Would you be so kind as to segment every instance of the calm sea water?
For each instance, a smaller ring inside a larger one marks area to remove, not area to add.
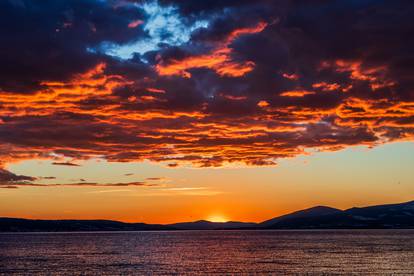
[[[288,274],[327,275],[333,274],[384,275],[414,275],[414,230],[344,230],[342,231],[200,231],[154,232],[90,233],[42,233],[20,234],[0,234],[0,275],[7,275],[198,275],[215,274],[219,275],[238,274],[265,274],[284,275]]]

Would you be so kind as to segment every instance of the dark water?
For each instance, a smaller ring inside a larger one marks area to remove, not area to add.
[[[195,275],[216,274],[220,275],[239,274],[265,274],[284,275],[288,274],[327,275],[333,274],[384,275],[414,275],[414,230],[344,230],[342,231],[202,231],[156,232],[90,233],[44,233],[22,234],[0,234],[0,275],[163,275]]]

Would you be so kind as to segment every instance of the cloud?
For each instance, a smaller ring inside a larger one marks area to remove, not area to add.
[[[281,93],[280,96],[287,97],[303,97],[307,95],[312,95],[316,93],[312,91],[300,90],[296,90],[294,91],[286,91]]]
[[[1,2],[0,26],[12,26],[0,29],[2,37],[7,38],[0,53],[0,62],[5,65],[0,71],[0,164],[32,159],[51,159],[58,165],[67,165],[92,158],[101,158],[108,161],[133,162],[145,161],[160,162],[171,168],[186,165],[201,167],[217,167],[232,163],[254,166],[273,166],[280,159],[307,153],[309,148],[325,151],[334,151],[357,145],[374,146],[389,142],[414,140],[414,70],[412,54],[414,40],[410,34],[414,4],[408,1],[317,1],[310,4],[306,1],[183,1],[163,0],[152,2],[145,8],[137,1],[40,1]],[[140,51],[130,47],[131,57],[121,59],[108,52],[104,45],[132,45],[153,39],[155,31],[157,44],[149,50]],[[178,20],[168,28],[145,29],[156,17],[148,7],[160,8],[167,19]],[[185,39],[175,39],[185,25],[194,27],[185,30]],[[69,158],[72,162],[61,162],[56,158]],[[195,28],[200,20],[207,23]]]
[[[105,184],[90,182],[81,182],[79,183],[59,184],[43,184],[47,187],[60,187],[64,186],[69,187],[121,187],[134,186],[143,187],[158,186],[155,184],[150,184],[143,182],[135,182],[115,183],[105,183]]]
[[[157,181],[160,182],[164,182],[168,180],[168,178],[166,177],[149,177],[145,179],[145,181],[150,182],[152,183]]]
[[[107,183],[87,182],[81,178],[81,182],[67,183],[39,183],[35,181],[42,180],[49,180],[56,179],[56,177],[34,177],[22,175],[17,175],[9,171],[0,168],[0,188],[11,189],[16,189],[20,187],[81,187],[161,187],[162,185],[156,182],[165,180],[167,178],[161,177],[156,177],[148,178],[144,181],[125,182],[113,183]]]
[[[101,183],[89,182],[69,183],[65,183],[47,184],[27,182],[19,182],[0,182],[0,188],[8,188],[31,187],[50,187],[54,188],[65,187],[156,187],[160,185],[153,183],[139,182],[131,182],[109,183]]]
[[[209,53],[201,55],[188,56],[183,59],[179,60],[174,59],[170,61],[161,60],[156,67],[157,72],[161,75],[180,75],[187,78],[191,78],[191,73],[188,72],[189,69],[198,68],[208,68],[213,70],[221,76],[240,77],[253,70],[255,65],[253,61],[236,62],[231,59],[232,49],[228,46],[241,36],[245,35],[258,33],[262,31],[266,28],[267,24],[263,22],[259,22],[256,26],[245,28],[235,29]]]
[[[52,162],[52,165],[65,166],[80,166],[80,165],[75,163],[69,162]]]
[[[28,176],[15,174],[7,170],[0,168],[0,188],[11,189],[15,189],[19,187],[20,186],[26,185],[30,185],[32,182],[37,180],[39,178]]]
[[[85,70],[98,63],[100,59],[105,57],[87,50],[96,47],[103,41],[109,41],[115,43],[127,43],[145,36],[144,31],[138,26],[134,28],[128,28],[129,23],[138,20],[145,20],[145,14],[143,10],[138,8],[133,5],[113,6],[110,1],[91,0],[55,1],[50,0],[42,1],[23,0],[21,5],[13,4],[17,1],[1,1],[0,6],[2,13],[0,20],[0,26],[9,26],[0,29],[1,35],[7,38],[7,43],[3,44],[0,59],[1,64],[8,64],[0,69],[0,90],[21,93],[34,93],[43,87],[42,81],[62,81],[74,74]]]
[[[24,181],[35,181],[37,178],[29,176],[19,175],[17,175],[9,171],[0,168],[0,183],[14,183]]]
[[[43,180],[52,180],[56,179],[56,177],[50,176],[46,177],[38,177],[38,179]]]

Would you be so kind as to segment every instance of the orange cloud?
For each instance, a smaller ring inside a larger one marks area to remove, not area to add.
[[[386,66],[376,66],[374,67],[364,66],[363,62],[358,60],[353,60],[349,61],[345,60],[336,60],[333,62],[325,61],[321,63],[320,69],[327,68],[334,68],[338,72],[342,72],[349,73],[351,80],[365,81],[369,83],[373,91],[383,88],[391,87],[396,85],[395,81],[388,78],[387,76],[388,70]],[[349,90],[349,86],[348,88],[343,88],[345,93]],[[324,87],[327,88],[327,86]]]
[[[261,100],[263,101],[259,101],[257,105],[258,106],[263,108],[269,106],[269,103],[267,101]]]
[[[286,91],[281,93],[280,96],[287,97],[303,97],[307,95],[312,95],[316,93],[312,91],[300,90],[294,90],[292,91]]]
[[[323,91],[335,91],[340,89],[342,87],[337,83],[333,83],[319,82],[321,83],[316,83],[311,86],[314,88],[321,89]]]
[[[174,60],[166,62],[162,61],[156,65],[156,69],[159,74],[164,76],[175,75],[180,75],[187,78],[191,77],[191,74],[186,70],[194,68],[208,68],[213,70],[221,76],[240,77],[253,70],[255,65],[253,61],[241,62],[233,61],[231,57],[232,52],[232,48],[229,47],[231,43],[242,35],[258,33],[262,31],[266,28],[267,24],[263,22],[262,22],[251,28],[246,28],[238,29],[230,33],[227,38],[216,47],[213,51],[208,54],[187,57],[181,60]]]
[[[168,100],[175,92],[174,85],[165,86],[165,82],[142,79],[132,81],[126,77],[108,72],[106,64],[102,63],[84,73],[76,75],[66,82],[43,82],[43,88],[32,94],[20,94],[0,92],[0,131],[8,135],[1,135],[0,154],[2,164],[28,159],[51,159],[56,164],[65,162],[64,156],[74,161],[92,158],[102,158],[110,161],[131,162],[148,160],[162,163],[171,168],[186,164],[199,167],[222,166],[232,163],[260,166],[275,165],[277,159],[306,154],[306,148],[316,148],[322,150],[338,150],[351,145],[373,145],[389,141],[414,139],[414,104],[408,101],[393,101],[386,99],[365,99],[353,93],[341,93],[333,104],[307,97],[317,92],[305,90],[290,90],[279,94],[284,97],[304,97],[297,106],[292,103],[294,99],[283,101],[276,95],[263,97],[267,100],[260,100],[259,96],[238,91],[216,94],[220,97],[204,99],[194,106],[177,107]],[[313,88],[322,90],[345,89],[347,85],[326,81],[312,84]],[[322,95],[335,96],[335,93],[319,93]],[[349,76],[352,81],[367,81],[354,79]]]

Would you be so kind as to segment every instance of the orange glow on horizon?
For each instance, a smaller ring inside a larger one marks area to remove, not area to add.
[[[214,215],[210,215],[206,220],[212,222],[228,222],[229,220],[228,218],[222,215],[218,214],[212,214]]]

